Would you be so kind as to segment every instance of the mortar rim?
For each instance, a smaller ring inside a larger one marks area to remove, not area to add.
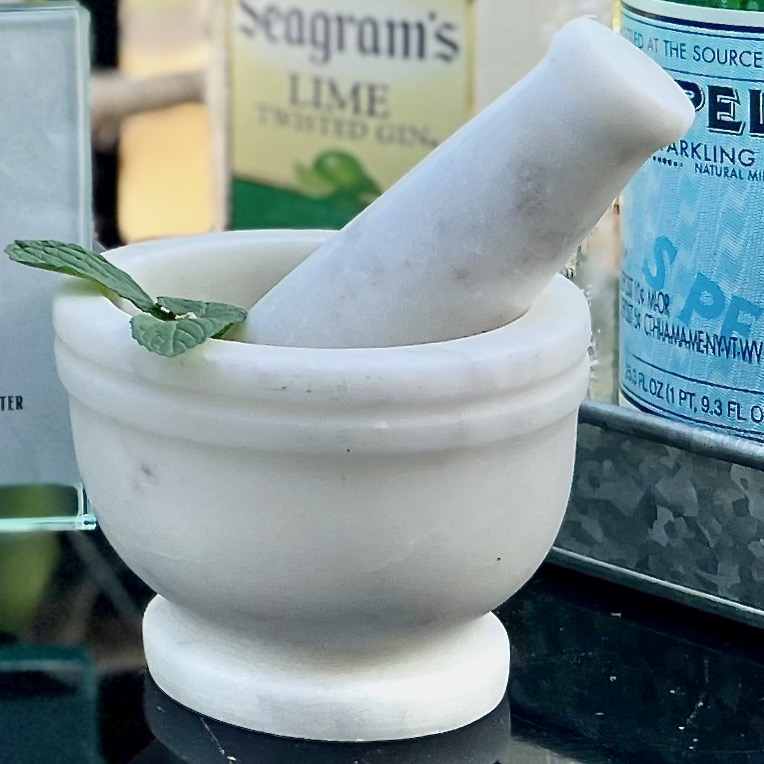
[[[338,376],[347,404],[357,391],[365,404],[376,395],[388,399],[391,385],[395,385],[398,401],[451,399],[469,394],[471,398],[518,390],[561,375],[579,365],[590,344],[589,306],[580,290],[561,276],[556,276],[525,315],[508,325],[478,335],[418,345],[377,348],[296,348],[246,344],[228,340],[212,340],[174,360],[157,356],[138,346],[130,335],[127,314],[97,287],[68,278],[54,299],[54,321],[57,345],[79,360],[138,377],[153,384],[190,390],[213,387],[216,393],[242,397],[254,390],[284,394],[277,378],[297,379],[314,398],[338,392]],[[316,231],[263,230],[216,233],[159,240],[124,247],[113,251],[120,266],[140,267],[140,260],[171,248],[207,246],[213,237],[223,250],[247,243],[292,240],[316,247],[332,232]],[[401,391],[401,380],[414,377],[421,383]]]

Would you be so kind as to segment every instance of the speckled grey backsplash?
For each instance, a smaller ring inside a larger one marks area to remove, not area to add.
[[[588,401],[582,407],[576,470],[568,513],[552,555],[552,560],[764,626],[764,447],[613,406]]]

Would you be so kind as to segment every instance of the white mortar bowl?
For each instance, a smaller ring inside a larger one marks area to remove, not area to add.
[[[76,451],[82,478],[107,538],[131,569],[158,593],[143,621],[149,670],[159,686],[183,705],[222,721],[276,735],[340,741],[405,739],[458,728],[488,714],[504,697],[510,651],[505,629],[491,612],[527,581],[549,551],[563,518],[572,477],[578,408],[587,388],[589,327],[587,302],[575,286],[557,276],[526,315],[507,327],[469,338],[410,347],[343,350],[282,348],[215,340],[173,360],[150,354],[131,339],[127,314],[95,287],[71,281],[54,302],[58,371],[69,394]],[[129,246],[110,255],[151,293],[247,304],[253,303],[328,236],[322,232],[264,231],[217,234]]]

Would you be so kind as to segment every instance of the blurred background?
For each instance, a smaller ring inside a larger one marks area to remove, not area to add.
[[[94,150],[96,233],[104,247],[160,236],[199,233],[211,230],[213,223],[213,182],[212,131],[209,110],[202,100],[211,47],[207,2],[203,0],[89,0],[83,4],[91,11],[94,38],[91,107]]]

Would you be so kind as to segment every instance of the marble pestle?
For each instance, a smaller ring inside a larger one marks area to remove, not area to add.
[[[269,345],[326,348],[382,347],[448,340],[492,330],[523,315],[633,175],[656,150],[679,139],[693,122],[694,110],[684,92],[659,66],[611,30],[591,19],[581,18],[569,23],[556,36],[545,59],[529,75],[451,137],[341,231],[334,235],[253,307],[238,340]]]

